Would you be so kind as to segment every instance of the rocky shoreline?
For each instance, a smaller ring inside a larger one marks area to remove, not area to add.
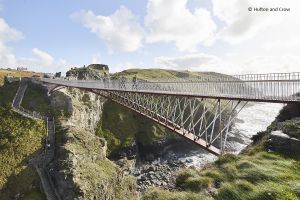
[[[119,167],[123,169],[124,174],[131,175],[135,177],[137,182],[137,192],[144,193],[149,187],[158,187],[171,190],[175,188],[175,180],[178,170],[193,166],[192,161],[194,160],[190,157],[194,154],[199,154],[199,151],[196,146],[191,145],[191,143],[184,141],[178,140],[180,141],[173,141],[173,143],[168,142],[169,144],[164,147],[162,145],[158,145],[162,148],[160,150],[157,145],[152,146],[152,151],[150,147],[146,147],[148,152],[138,152],[138,149],[139,148],[132,147],[136,149],[130,151],[127,149],[121,150],[118,154],[125,157],[115,160],[114,161]],[[202,166],[211,161],[211,160],[203,158]],[[139,154],[149,155],[142,159],[141,159]],[[160,152],[160,154],[156,154],[152,152]],[[124,156],[128,153],[129,152],[131,153],[127,156]],[[182,146],[187,146],[183,149]]]

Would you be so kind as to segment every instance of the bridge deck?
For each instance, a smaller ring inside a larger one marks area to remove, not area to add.
[[[232,100],[240,100],[262,102],[283,103],[300,102],[300,98],[295,95],[300,92],[300,73],[287,73],[285,74],[271,74],[251,75],[247,75],[231,77],[215,80],[179,81],[175,82],[165,81],[155,82],[147,81],[137,81],[136,83],[126,80],[110,80],[106,79],[98,80],[77,80],[55,79],[40,79],[44,82],[62,86],[73,87],[85,89],[95,89],[111,91],[124,91],[142,93],[164,95],[189,96],[203,98],[225,99]]]

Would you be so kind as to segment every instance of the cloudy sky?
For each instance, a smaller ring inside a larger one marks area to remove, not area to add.
[[[111,1],[101,0],[0,0],[0,68],[24,66],[32,70],[50,72],[61,71],[65,72],[70,67],[86,65],[92,63],[101,63],[108,64],[113,72],[131,68],[166,68],[182,70],[213,71],[231,74],[282,72],[300,71],[300,0],[115,0]],[[254,11],[260,8],[287,8],[291,11]]]

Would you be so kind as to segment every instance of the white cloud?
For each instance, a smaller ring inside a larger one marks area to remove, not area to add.
[[[281,26],[287,22],[289,23],[292,22],[296,24],[296,16],[300,16],[298,8],[300,4],[298,0],[232,0],[212,0],[213,4],[213,14],[226,24],[221,30],[218,35],[218,37],[229,43],[233,44],[237,44],[242,42],[253,38],[261,33],[264,34],[266,39],[268,39],[268,35],[273,33],[268,31],[277,27],[277,32]],[[273,12],[253,11],[247,11],[250,6],[252,9],[261,7],[266,8],[271,8],[284,7],[291,8],[291,12]],[[288,29],[294,28],[293,26]]]
[[[182,56],[176,57],[161,57],[155,58],[155,61],[160,67],[165,68],[180,70],[206,71],[210,71],[228,74],[246,74],[250,73],[253,74],[257,73],[292,72],[299,71],[298,66],[300,66],[300,57],[291,55],[271,56],[258,56],[247,58],[244,57],[240,58],[240,54],[228,54],[223,58],[213,55],[206,54],[200,53],[202,54],[190,54]]]
[[[39,62],[42,63],[43,63],[44,66],[49,66],[53,65],[54,61],[54,58],[49,54],[48,53],[37,48],[34,48],[32,51],[35,56],[37,57]]]
[[[137,50],[142,46],[142,42],[144,35],[143,28],[139,24],[137,18],[129,9],[122,5],[116,12],[109,16],[96,15],[91,11],[85,11],[85,10],[75,13],[71,16],[73,19],[78,20],[87,28],[93,33],[95,33],[99,38],[103,40],[110,51],[133,52]]]
[[[186,55],[177,57],[161,57],[155,58],[155,62],[159,64],[161,67],[175,69],[180,70],[184,70],[189,69],[187,70],[207,71],[211,71],[217,66],[218,66],[221,61],[220,60],[217,56],[205,54],[190,54]]]
[[[12,50],[8,45],[9,42],[14,42],[19,40],[23,38],[23,34],[15,29],[9,26],[4,19],[0,18],[0,64],[2,65],[6,65],[8,66],[16,64],[16,58]]]
[[[300,58],[298,56],[290,55],[282,55],[280,56],[257,56],[252,58],[246,59],[241,60],[243,61],[238,61],[236,58],[236,64],[238,72],[243,74],[252,73],[274,73],[274,72],[278,73],[295,72],[299,71],[300,62]]]
[[[97,64],[101,63],[101,54],[99,53],[95,53],[97,54],[93,54],[92,57],[92,64]]]
[[[15,29],[9,26],[4,19],[0,18],[0,39],[2,43],[10,42],[11,41],[17,41],[23,38],[23,34]]]
[[[196,51],[198,44],[207,45],[211,45],[214,39],[214,34],[216,30],[216,26],[213,20],[212,20],[210,12],[203,8],[196,8],[194,12],[191,12],[187,7],[187,0],[149,0],[147,7],[147,14],[145,18],[145,25],[150,31],[147,37],[147,42],[175,42],[177,48],[181,51]]]
[[[9,67],[14,68],[20,66],[27,67],[31,70],[47,72],[65,71],[67,66],[67,62],[61,59],[60,60],[56,60],[48,53],[37,48],[32,49],[33,57],[24,58],[20,58],[16,56],[13,50],[9,45],[10,42],[15,42],[20,40],[24,38],[23,33],[9,26],[4,19],[0,18],[0,65],[3,67]]]
[[[131,62],[125,62],[123,63],[119,63],[115,65],[110,67],[110,72],[114,73],[129,69],[137,67],[138,66]]]
[[[48,53],[44,51],[37,48],[33,48],[32,51],[33,57],[31,57],[21,58],[17,59],[17,65],[19,66],[28,67],[30,70],[42,72],[57,72],[59,71],[64,73],[68,70],[70,66],[66,60],[62,59],[54,59],[54,57]]]

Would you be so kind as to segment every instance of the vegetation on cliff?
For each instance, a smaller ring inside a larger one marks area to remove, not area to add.
[[[70,174],[75,182],[67,179],[69,181],[67,188],[61,191],[63,199],[83,198],[84,199],[133,199],[131,200],[138,199],[138,195],[136,192],[136,185],[134,177],[124,175],[121,169],[111,161],[106,158],[105,147],[105,143],[92,133],[76,128],[70,128],[65,136],[67,141],[61,150],[60,150],[60,159],[63,159],[65,164],[73,167],[64,170],[70,171],[67,176]],[[63,153],[65,157],[61,157]]]
[[[107,140],[109,152],[112,152],[117,149],[127,147],[131,145],[135,142],[139,142],[145,145],[150,145],[164,138],[174,136],[165,128],[156,124],[156,123],[137,114],[133,112],[126,110],[125,108],[110,101],[107,101],[104,105],[103,110],[102,119],[98,125],[97,135],[104,137]]]
[[[186,196],[179,198],[167,197],[164,199],[202,199],[200,198],[189,198],[188,195],[195,194],[204,194],[210,198],[224,200],[244,200],[285,199],[296,200],[300,198],[300,159],[299,154],[290,152],[281,152],[271,151],[267,144],[270,138],[271,132],[283,127],[283,131],[286,130],[286,134],[293,136],[300,131],[299,125],[295,125],[296,122],[285,121],[283,125],[276,121],[269,126],[267,130],[253,137],[254,142],[253,145],[240,155],[227,155],[221,156],[218,160],[213,163],[208,165],[203,169],[199,170],[191,169],[185,169],[179,172],[176,181],[177,191],[171,192],[174,197],[177,194],[182,194],[182,191],[186,192]],[[159,199],[165,196],[166,191],[160,191],[160,192],[149,190],[143,198],[146,200]],[[287,107],[282,110],[277,119],[291,119],[281,113],[290,113]],[[300,122],[294,118],[293,121]]]
[[[203,72],[183,71],[174,70],[160,69],[128,69],[130,70],[125,70],[111,75],[112,78],[115,78],[123,76],[128,79],[132,79],[135,75],[138,79],[145,80],[165,80],[169,79],[173,80],[188,79],[198,80],[209,79],[216,79],[230,76],[213,72]]]
[[[45,127],[43,122],[26,118],[14,112],[11,107],[11,104],[18,87],[18,82],[14,82],[10,84],[6,84],[0,88],[0,196],[2,200],[15,198],[30,199],[43,199],[45,198],[39,187],[39,178],[34,169],[29,165],[28,161],[36,155],[41,149],[41,141],[45,134]]]

